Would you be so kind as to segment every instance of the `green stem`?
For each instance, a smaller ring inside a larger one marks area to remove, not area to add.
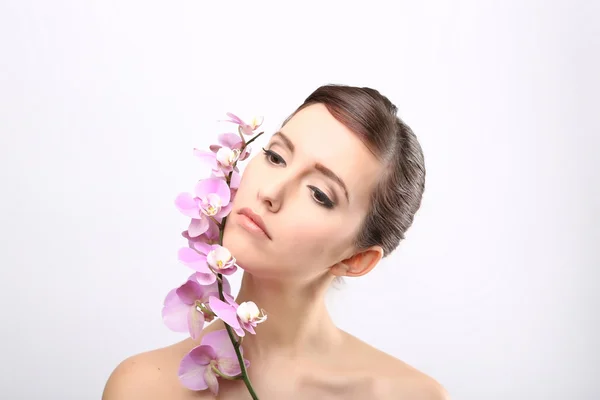
[[[239,380],[241,377],[241,375],[231,376],[225,374],[220,371],[216,366],[211,364],[211,368],[213,372],[214,372],[219,376],[225,379],[230,380]]]
[[[224,323],[225,327],[233,346],[241,369],[241,373],[237,379],[241,378],[244,382],[253,400],[259,400],[259,399],[254,390],[250,381],[241,351],[241,340],[236,340],[232,329],[228,324]],[[222,274],[217,273],[217,281],[220,301],[225,301],[223,290]],[[223,246],[223,236],[227,217],[224,217],[219,225],[219,244]],[[238,131],[243,140],[244,144],[241,150],[242,151],[254,140],[265,132],[261,132],[247,142],[246,143],[240,129]],[[227,184],[230,184],[233,171],[228,174],[226,180]],[[220,372],[213,366],[214,371],[221,376]],[[234,165],[237,165],[237,160]]]
[[[253,400],[259,400],[259,399],[255,392],[249,379],[243,357],[240,350],[240,345],[237,340],[235,340],[232,329],[228,324],[224,323],[224,324],[237,356],[241,371],[241,378],[244,382]],[[222,301],[225,301],[223,293],[223,287],[222,280],[218,280],[218,286],[219,296]],[[221,234],[221,244],[222,242],[222,232]],[[218,274],[219,278],[223,275]]]
[[[220,228],[223,226],[214,218],[215,217],[209,215],[208,217]]]
[[[242,150],[243,151],[246,147],[260,136],[265,133],[264,132],[264,131],[259,133],[247,142],[245,144]]]

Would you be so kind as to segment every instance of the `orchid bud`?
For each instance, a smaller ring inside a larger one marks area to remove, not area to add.
[[[228,168],[233,166],[233,165],[238,159],[240,155],[240,149],[233,149],[226,147],[221,147],[216,154],[216,158],[219,163],[224,167]]]
[[[255,303],[251,301],[241,303],[237,309],[236,313],[240,320],[244,323],[259,323],[265,320],[266,316],[262,316],[260,311]]]
[[[254,116],[249,125],[251,126],[253,130],[257,129],[260,125],[262,125],[264,118],[263,116]]]

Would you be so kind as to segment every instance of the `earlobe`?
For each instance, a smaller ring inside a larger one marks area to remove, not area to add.
[[[330,268],[330,273],[333,275],[338,277],[347,276],[348,274],[349,267],[343,261],[336,264]]]

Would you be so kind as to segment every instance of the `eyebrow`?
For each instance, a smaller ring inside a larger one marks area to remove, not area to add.
[[[344,191],[345,196],[347,201],[349,202],[349,196],[348,192],[347,187],[342,179],[336,174],[332,170],[320,163],[315,163],[315,169],[320,172],[327,177],[331,179],[340,185]],[[291,140],[281,131],[278,131],[273,134],[272,138],[280,138],[289,149],[291,153],[294,153],[295,146]]]

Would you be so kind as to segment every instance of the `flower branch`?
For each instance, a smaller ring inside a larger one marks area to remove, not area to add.
[[[253,399],[259,399],[250,381],[247,370],[250,364],[243,356],[242,342],[246,333],[255,334],[255,327],[266,320],[267,316],[251,301],[237,304],[230,293],[231,289],[225,275],[231,275],[237,270],[236,259],[222,243],[228,214],[232,211],[232,203],[241,179],[237,164],[249,157],[251,143],[265,132],[260,132],[247,141],[243,135],[254,135],[254,131],[263,123],[262,117],[255,118],[248,124],[233,114],[227,112],[228,121],[238,125],[238,135],[227,133],[218,136],[219,144],[211,145],[209,151],[194,149],[194,153],[212,173],[210,178],[201,180],[196,185],[193,193],[181,193],[174,202],[180,212],[192,219],[188,227],[181,235],[188,240],[188,247],[179,249],[178,260],[195,271],[184,284],[170,291],[165,300],[163,308],[163,320],[170,329],[180,332],[188,332],[193,339],[201,338],[201,344],[193,348],[182,360],[179,371],[179,379],[185,387],[194,390],[210,390],[216,397],[219,387],[218,378],[243,381]],[[224,322],[225,329],[201,335],[205,324],[212,321],[216,316]]]

